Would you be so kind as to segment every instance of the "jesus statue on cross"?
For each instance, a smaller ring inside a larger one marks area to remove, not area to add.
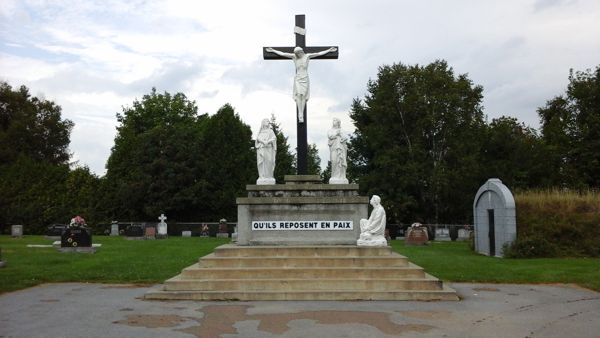
[[[268,47],[265,51],[274,53],[282,57],[289,58],[294,61],[296,72],[294,79],[293,90],[293,96],[297,106],[298,116],[298,121],[303,124],[304,118],[303,119],[305,105],[310,96],[310,89],[308,73],[308,64],[310,59],[313,58],[337,51],[336,46],[316,53],[305,53],[301,47],[295,47],[293,53],[288,53]]]

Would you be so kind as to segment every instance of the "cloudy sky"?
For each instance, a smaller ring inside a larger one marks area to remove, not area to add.
[[[314,1],[219,1],[55,0],[0,0],[0,79],[15,87],[26,85],[33,94],[54,101],[63,108],[63,116],[75,122],[70,148],[74,160],[102,176],[116,132],[116,114],[155,87],[161,92],[182,92],[197,103],[200,112],[212,114],[225,103],[232,104],[241,117],[257,133],[261,120],[274,114],[295,147],[295,106],[291,97],[294,68],[291,61],[262,61],[262,47],[293,45],[294,14],[306,14],[307,45],[337,45],[340,49],[339,60],[317,60],[310,63],[311,97],[309,104],[309,141],[318,145],[322,159],[329,157],[324,136],[334,116],[340,118],[345,131],[354,131],[347,113],[353,98],[365,96],[367,80],[375,77],[379,65],[392,63],[425,64],[445,58],[457,73],[468,73],[471,80],[484,87],[484,107],[489,119],[503,115],[513,116],[533,127],[539,127],[536,109],[549,99],[564,92],[568,81],[569,69],[583,70],[600,65],[600,0],[474,0],[382,1],[378,0]]]

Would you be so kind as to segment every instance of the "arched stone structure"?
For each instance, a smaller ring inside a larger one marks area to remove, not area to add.
[[[502,247],[506,243],[510,243],[516,239],[516,213],[514,197],[509,189],[502,183],[500,179],[492,178],[480,187],[475,197],[473,205],[474,223],[475,250],[482,254],[499,257],[503,257]]]

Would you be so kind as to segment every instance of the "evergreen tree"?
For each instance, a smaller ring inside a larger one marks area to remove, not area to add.
[[[270,122],[274,132],[277,138],[277,143],[276,162],[274,172],[274,177],[277,183],[283,183],[285,175],[294,175],[296,171],[295,162],[295,155],[290,149],[288,142],[288,137],[284,135],[281,130],[280,125],[276,120],[275,116],[272,115]]]
[[[307,174],[312,175],[321,175],[321,170],[320,165],[321,161],[316,144],[309,144],[308,146],[307,157]]]

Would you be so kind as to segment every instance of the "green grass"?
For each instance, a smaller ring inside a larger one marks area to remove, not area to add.
[[[78,282],[131,283],[148,284],[161,282],[179,273],[183,268],[192,264],[200,257],[212,252],[215,247],[228,242],[228,239],[210,238],[189,238],[173,237],[166,240],[144,241],[128,241],[121,237],[94,236],[93,243],[103,243],[102,247],[94,254],[75,254],[61,253],[53,248],[27,248],[26,244],[51,244],[52,241],[45,239],[41,236],[27,236],[21,239],[14,239],[7,236],[0,236],[0,245],[3,259],[8,265],[0,270],[0,293],[16,290],[48,282]],[[527,283],[574,283],[600,292],[600,258],[508,259],[493,258],[476,254],[469,249],[466,242],[434,242],[425,247],[405,246],[403,241],[392,241],[392,247],[398,252],[408,257],[412,262],[423,267],[429,273],[445,281],[464,282]]]
[[[122,237],[93,236],[93,242],[103,244],[95,254],[72,253],[60,253],[54,248],[27,248],[26,244],[52,244],[51,240],[46,239],[42,236],[26,236],[20,239],[14,239],[8,236],[0,236],[0,248],[2,248],[2,259],[8,264],[0,270],[0,293],[16,290],[49,282],[90,282],[113,283],[134,283],[147,284],[161,282],[179,273],[183,268],[192,264],[200,257],[212,252],[214,248],[229,241],[228,239],[195,237],[189,238],[173,237],[166,240],[127,240]]]
[[[412,262],[422,267],[429,273],[445,281],[462,282],[522,283],[574,283],[600,292],[600,258],[555,258],[533,259],[503,259],[480,255],[470,250],[466,242],[434,242],[427,246],[405,246],[403,241],[392,241],[392,246],[394,250],[407,257]]]

